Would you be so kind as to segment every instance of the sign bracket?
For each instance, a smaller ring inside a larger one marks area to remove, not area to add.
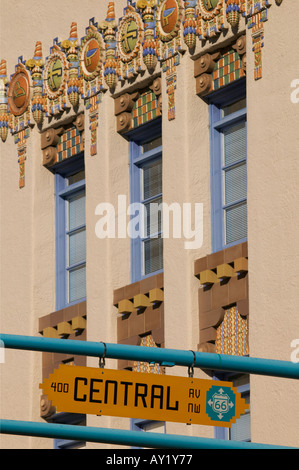
[[[104,345],[104,351],[103,355],[99,357],[99,368],[104,368],[105,366],[105,361],[107,349],[106,343],[102,342],[100,343]]]

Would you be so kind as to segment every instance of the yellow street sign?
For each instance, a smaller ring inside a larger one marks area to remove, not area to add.
[[[60,365],[40,386],[56,408],[58,412],[65,412],[125,417],[208,425],[229,427],[243,414],[248,407],[244,400],[230,382],[155,374],[85,367],[66,365]]]

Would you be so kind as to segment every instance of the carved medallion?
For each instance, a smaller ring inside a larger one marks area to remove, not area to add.
[[[20,69],[12,76],[9,87],[8,94],[8,102],[9,108],[14,116],[19,116],[23,114],[27,109],[29,104],[30,98],[30,87],[29,76],[26,70]]]
[[[204,39],[213,37],[221,32],[224,28],[224,22],[225,4],[224,0],[198,0],[198,13],[197,17],[198,31],[198,35],[200,39]]]
[[[142,21],[139,14],[134,11],[131,6],[127,6],[127,11],[125,15],[121,20],[119,24],[118,34],[117,39],[117,45],[118,53],[122,62],[128,62],[135,58],[138,54],[140,49],[143,38],[143,28]]]
[[[86,35],[82,42],[80,54],[80,71],[82,74],[85,81],[93,80],[99,73],[103,62],[104,50],[105,50],[104,43],[102,37],[95,27],[91,26],[88,30]]]
[[[44,74],[44,90],[49,99],[53,100],[63,93],[66,84],[67,72],[67,62],[65,56],[58,46],[53,46],[54,51],[48,58],[45,65]]]
[[[169,41],[178,34],[178,31],[182,20],[183,6],[178,0],[164,0],[159,6],[157,12],[157,32],[159,36],[162,41]]]
[[[199,0],[199,7],[201,11],[202,14],[206,17],[211,18],[217,11],[222,5],[222,0]]]
[[[200,0],[200,5],[201,7],[206,13],[211,14],[211,11],[212,13],[214,9],[215,10],[219,2],[219,0]]]

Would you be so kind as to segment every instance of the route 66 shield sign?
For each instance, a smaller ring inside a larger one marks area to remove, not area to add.
[[[232,389],[228,387],[222,387],[212,386],[207,393],[206,404],[206,411],[210,418],[214,420],[218,420],[223,422],[227,422],[231,420],[235,413],[235,395]]]

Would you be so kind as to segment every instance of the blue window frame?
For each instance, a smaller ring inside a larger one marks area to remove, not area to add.
[[[66,424],[71,425],[86,426],[86,416],[82,414],[68,413],[61,412],[51,417],[52,421],[57,424]],[[80,448],[86,446],[86,442],[84,441],[68,440],[55,438],[53,442],[53,449],[75,449]]]
[[[231,428],[215,427],[214,430],[214,437],[217,439],[223,439],[227,440],[247,442],[251,442],[250,409],[245,411],[245,412],[236,422],[231,424]],[[232,382],[234,387],[236,387],[242,398],[244,398],[246,403],[250,405],[250,391],[249,376],[241,374],[242,375],[237,375],[234,373],[221,373],[220,371],[214,379],[224,381]]]
[[[138,419],[131,419],[130,423],[131,423],[130,427],[131,431],[146,432],[152,432],[164,434],[166,433],[166,423],[162,421],[157,421]],[[140,447],[131,447],[134,448],[140,449]]]
[[[85,209],[85,180],[84,161],[83,154],[62,165],[57,166],[55,173],[55,212],[56,250],[56,309],[60,309],[86,299],[86,232]]]
[[[129,134],[130,144],[130,201],[132,205],[131,221],[139,214],[139,222],[135,228],[137,236],[131,236],[131,279],[133,283],[151,275],[159,273],[163,270],[163,246],[162,229],[161,210],[154,211],[150,208],[157,207],[162,201],[162,151],[161,122],[158,120],[150,124]]]
[[[215,93],[210,100],[210,138],[211,160],[211,212],[212,234],[212,252],[219,251],[233,245],[247,240],[247,134],[245,81],[241,82],[222,91]]]

